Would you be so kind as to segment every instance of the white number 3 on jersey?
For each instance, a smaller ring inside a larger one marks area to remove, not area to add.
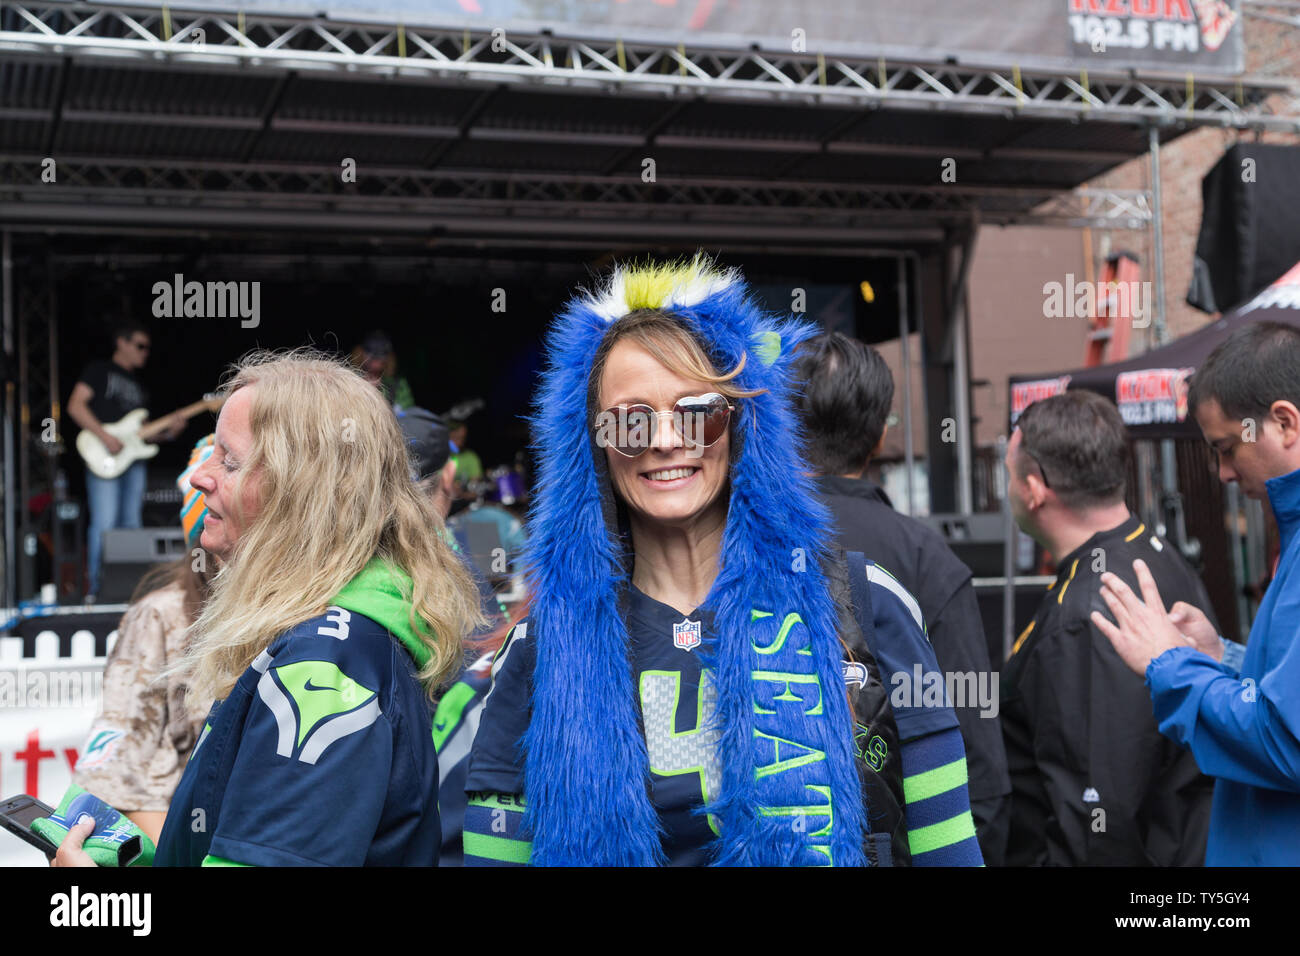
[[[329,606],[326,618],[333,626],[320,625],[316,632],[322,636],[330,636],[340,640],[346,640],[349,635],[349,623],[351,615],[348,610],[335,606]]]

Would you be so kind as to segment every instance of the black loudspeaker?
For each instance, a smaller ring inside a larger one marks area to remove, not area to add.
[[[1230,148],[1202,181],[1203,216],[1195,253],[1193,279],[1187,295],[1188,304],[1210,313],[1227,311],[1251,298],[1300,261],[1300,233],[1294,216],[1300,205],[1300,147],[1257,143],[1239,143]]]
[[[141,577],[154,565],[175,560],[188,553],[183,531],[178,528],[113,529],[104,533],[98,599],[99,603],[120,603],[128,601]]]
[[[147,528],[165,528],[179,524],[179,514],[182,501],[182,496],[173,479],[161,486],[148,489],[145,494],[142,506],[142,525]]]
[[[976,577],[1000,576],[1003,572],[1003,554],[1005,527],[1003,514],[993,513],[962,514],[944,513],[925,516],[919,519],[941,533],[949,547],[972,571]]]

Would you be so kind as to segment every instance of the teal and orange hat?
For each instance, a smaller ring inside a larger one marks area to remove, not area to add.
[[[187,545],[190,549],[198,547],[204,518],[208,514],[204,495],[190,484],[190,478],[197,468],[212,455],[215,443],[215,434],[210,434],[197,442],[191,453],[188,465],[176,480],[183,497],[180,513],[181,524],[186,537]]]

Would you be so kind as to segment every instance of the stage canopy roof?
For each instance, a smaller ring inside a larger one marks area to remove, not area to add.
[[[1144,229],[1151,216],[1145,191],[1083,193],[1074,187],[1148,149],[1147,128],[1157,126],[1164,141],[1198,125],[1298,131],[1287,82],[1231,76],[1201,58],[1124,69],[1113,56],[1090,63],[1065,41],[1042,57],[1015,48],[928,55],[893,44],[879,49],[806,37],[806,50],[729,42],[719,30],[583,23],[493,27],[489,16],[435,17],[444,6],[489,8],[488,0],[438,0],[418,22],[295,12],[293,4],[249,3],[243,11],[203,7],[0,0],[0,225],[11,230],[210,235],[274,234],[452,245],[614,247],[680,240],[725,248],[845,250],[935,242],[976,222],[1082,224]],[[1093,10],[1092,0],[1062,0],[1059,30],[1066,36],[1066,9]]]

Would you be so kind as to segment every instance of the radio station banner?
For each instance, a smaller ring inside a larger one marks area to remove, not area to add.
[[[730,49],[851,56],[933,60],[951,57],[967,64],[1062,70],[1141,67],[1215,74],[1242,73],[1244,62],[1240,0],[1001,0],[997,4],[957,0],[240,0],[188,0],[186,8],[285,14],[413,25],[532,33],[548,28],[559,35]]]
[[[1010,425],[1014,427],[1023,411],[1036,401],[1064,393],[1068,389],[1071,378],[1070,374],[1043,379],[1011,382]]]
[[[1075,373],[1036,379],[1012,378],[1009,383],[1010,397],[1009,427],[1014,428],[1023,412],[1035,402],[1064,393],[1071,387],[1095,391],[1114,402],[1133,437],[1150,437],[1159,430],[1160,437],[1195,436],[1195,424],[1188,418],[1188,381],[1195,367],[1184,366],[1175,368],[1144,367],[1113,371],[1106,367],[1081,370]]]
[[[1175,66],[1240,67],[1242,48],[1239,8],[1225,0],[1064,0],[1069,4],[1070,54],[1079,59],[1110,59],[1121,63],[1138,62]]]
[[[1195,369],[1186,368],[1150,368],[1119,373],[1116,378],[1114,399],[1126,425],[1180,424],[1188,420],[1188,379]]]
[[[120,612],[28,618],[20,623],[16,634],[0,636],[0,799],[27,793],[52,806],[56,806],[69,784],[92,723],[102,710],[104,658],[115,637]],[[0,829],[0,867],[49,865],[43,854],[7,832]]]

